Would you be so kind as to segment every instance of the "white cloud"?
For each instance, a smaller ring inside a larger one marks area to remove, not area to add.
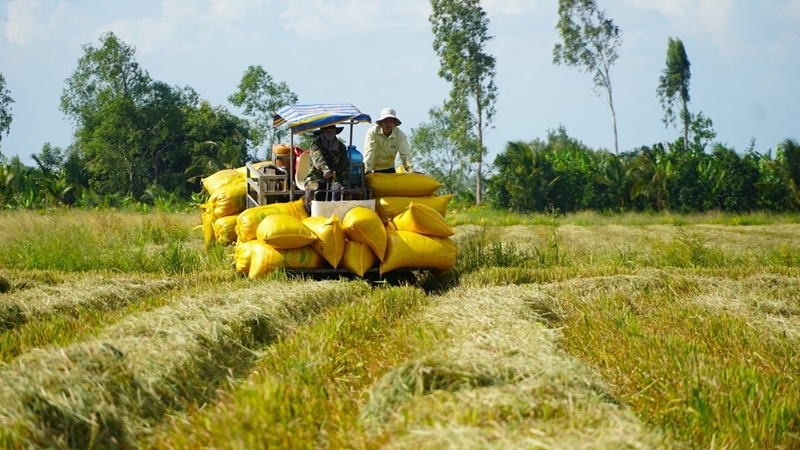
[[[781,35],[779,39],[775,42],[767,49],[767,53],[774,63],[775,62],[794,61],[800,52],[800,35],[794,32],[784,31]]]
[[[173,28],[173,24],[170,20],[145,18],[138,20],[125,20],[113,22],[102,26],[97,31],[98,36],[106,32],[112,32],[120,38],[123,42],[136,47],[137,53],[146,54],[158,50],[163,46],[164,42],[168,41],[172,33]]]
[[[761,12],[759,5],[745,4],[740,0],[627,0],[627,4],[646,10],[656,11],[665,17],[669,22],[670,34],[693,35],[711,42],[720,50],[723,55],[742,57],[752,57],[760,52],[759,46],[753,42],[748,34],[748,20],[752,20],[751,13]]]
[[[58,36],[63,27],[71,22],[74,18],[73,14],[74,10],[70,4],[65,2],[57,3],[52,0],[12,0],[7,6],[8,20],[5,24],[5,34],[9,42],[22,46],[49,41],[51,36]]]
[[[783,17],[792,21],[800,23],[800,0],[788,0],[778,4],[777,7],[782,17]]]
[[[256,11],[258,11],[263,2],[262,0],[212,0],[212,5],[211,10],[213,16],[228,20],[241,20],[251,15]]]
[[[194,0],[160,0],[161,5],[160,12],[144,18],[120,20],[105,24],[97,29],[96,36],[111,30],[125,42],[136,46],[137,52],[145,54],[166,49],[184,51],[194,51],[206,45],[211,41],[223,41],[229,45],[252,42],[258,35],[258,29],[241,25],[246,21],[256,24],[265,21],[267,12],[263,6],[271,0],[211,0],[207,2],[198,2]],[[272,9],[282,9],[282,2],[273,1]]]
[[[689,30],[694,30],[701,34],[719,35],[732,31],[733,22],[732,15],[735,6],[735,0],[627,0],[627,4],[647,10],[654,10],[659,12],[667,18]]]
[[[161,7],[162,20],[167,19],[175,20],[175,19],[180,17],[189,18],[197,16],[198,12],[196,6],[196,2],[189,0],[162,0]]]
[[[18,45],[23,46],[35,39],[43,39],[47,36],[43,32],[42,18],[40,17],[43,9],[40,0],[13,0],[7,5],[8,19],[6,23],[6,37],[9,41]]]
[[[544,2],[541,0],[482,0],[481,5],[489,17],[502,14],[525,14],[535,12],[539,9],[539,5]]]
[[[380,0],[341,0],[337,1],[323,0],[293,0],[288,2],[288,9],[279,16],[286,22],[286,29],[293,31],[302,38],[315,39],[323,39],[336,36],[364,34],[390,28],[416,28],[427,24],[427,18],[430,12],[429,2],[421,0],[392,1]]]

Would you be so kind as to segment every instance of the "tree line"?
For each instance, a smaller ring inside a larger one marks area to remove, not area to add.
[[[616,155],[606,151],[592,150],[568,135],[563,127],[548,133],[547,139],[528,142],[510,142],[503,153],[496,158],[497,174],[490,179],[489,196],[494,207],[519,212],[549,211],[568,212],[591,210],[606,212],[645,211],[701,212],[711,210],[738,213],[756,210],[793,211],[800,209],[800,144],[790,138],[778,145],[776,154],[759,154],[751,148],[741,154],[719,143],[712,145],[708,152],[703,146],[691,144],[685,149],[681,138],[670,145],[661,143]]]
[[[494,161],[494,174],[483,165],[484,154],[483,133],[492,121],[498,90],[493,81],[495,74],[494,58],[485,52],[486,44],[493,38],[488,33],[488,19],[478,0],[431,0],[433,11],[430,17],[434,35],[434,48],[441,61],[440,76],[452,84],[450,98],[429,110],[429,120],[412,131],[411,141],[421,160],[419,166],[442,182],[444,190],[462,202],[480,204],[482,194],[488,195],[494,207],[521,212],[555,210],[566,212],[589,209],[603,211],[671,211],[692,212],[714,209],[733,213],[761,209],[777,211],[800,209],[800,152],[796,141],[787,139],[778,146],[776,153],[758,154],[753,144],[742,154],[713,140],[716,136],[711,119],[698,112],[689,112],[691,67],[683,42],[677,38],[668,37],[666,65],[658,79],[655,96],[662,106],[664,126],[680,128],[681,136],[671,143],[664,142],[619,153],[611,70],[618,57],[623,33],[593,0],[559,0],[557,30],[561,39],[553,48],[553,64],[570,66],[591,75],[595,92],[610,108],[615,152],[591,149],[567,135],[563,127],[549,132],[546,140],[537,139],[530,142],[510,142]]]
[[[257,150],[262,147],[269,149],[284,137],[286,130],[272,130],[272,112],[285,104],[297,102],[297,97],[284,82],[278,83],[260,66],[251,66],[246,70],[238,87],[228,100],[235,106],[242,108],[245,118],[239,117],[222,106],[213,106],[190,87],[177,87],[154,79],[136,62],[136,51],[111,32],[101,36],[99,48],[87,43],[72,76],[65,81],[59,108],[74,125],[73,143],[64,149],[45,142],[40,153],[31,155],[37,167],[24,166],[18,156],[8,158],[0,152],[0,206],[31,208],[44,205],[121,206],[140,202],[178,204],[189,200],[201,190],[200,179],[222,169],[238,167],[258,159]],[[10,105],[13,101],[0,74],[0,136],[8,134],[11,121]]]
[[[485,159],[484,133],[491,129],[497,97],[495,58],[485,50],[491,39],[488,16],[477,0],[431,0],[432,47],[441,61],[438,75],[452,86],[448,98],[429,110],[429,119],[410,132],[412,149],[422,170],[443,183],[442,193],[453,193],[458,201],[479,205],[486,194],[494,207],[521,211],[598,209],[607,210],[746,211],[756,209],[797,209],[798,162],[796,142],[788,139],[778,146],[776,154],[758,154],[752,147],[742,154],[712,141],[716,136],[711,118],[689,112],[691,67],[682,40],[668,38],[666,66],[658,80],[655,94],[664,111],[663,124],[682,129],[676,140],[619,153],[611,74],[622,40],[622,32],[592,0],[559,0],[557,31],[562,39],[553,48],[553,63],[573,67],[592,76],[594,90],[609,106],[614,134],[614,152],[590,149],[560,129],[548,132],[548,139],[509,143],[492,164]],[[0,152],[0,206],[32,208],[48,203],[89,207],[144,202],[177,203],[195,198],[200,190],[199,179],[221,169],[241,166],[247,161],[258,160],[263,147],[266,160],[273,144],[283,139],[288,130],[271,128],[272,114],[282,106],[299,100],[285,82],[277,82],[260,66],[249,66],[228,102],[242,110],[244,118],[202,99],[193,88],[173,86],[153,79],[136,61],[135,49],[108,32],[100,38],[101,46],[85,45],[76,69],[65,83],[59,108],[74,125],[74,139],[67,149],[45,144],[40,153],[31,155],[37,167],[26,167],[18,157],[7,158]],[[0,139],[10,131],[12,99],[0,73]]]

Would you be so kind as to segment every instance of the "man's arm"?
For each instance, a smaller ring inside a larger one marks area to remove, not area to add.
[[[401,133],[399,137],[398,149],[405,172],[411,173],[415,170],[413,170],[412,158],[408,142],[405,133]],[[400,131],[399,129],[394,131]]]
[[[374,163],[376,146],[375,133],[374,131],[376,127],[369,127],[365,137],[364,148],[364,157],[365,173],[369,173],[374,171]]]

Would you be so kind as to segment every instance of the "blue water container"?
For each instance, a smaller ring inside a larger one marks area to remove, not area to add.
[[[349,145],[348,149],[350,160],[350,175],[351,187],[355,188],[362,187],[361,185],[363,168],[363,156],[360,151],[358,151],[356,145]]]

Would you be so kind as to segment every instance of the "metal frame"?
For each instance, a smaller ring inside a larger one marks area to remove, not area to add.
[[[264,167],[258,169],[250,163],[246,163],[246,208],[254,207],[279,202],[294,201],[305,196],[305,189],[296,189],[295,180],[295,172],[294,135],[299,134],[292,129],[290,136],[290,151],[288,155],[278,155],[272,154],[272,162],[276,167],[279,160],[285,162],[286,174],[267,173],[273,170]],[[332,198],[335,193],[347,194],[351,197],[360,197],[360,199],[367,200],[372,198],[372,191],[366,187],[364,168],[363,163],[359,163],[359,174],[361,181],[360,187],[354,189],[351,182],[351,188],[335,191],[327,189],[315,192],[323,192],[326,198]],[[346,121],[335,123],[335,125],[349,125],[349,145],[347,145],[347,157],[350,161],[350,149],[353,145],[353,125],[366,121],[372,123],[368,115],[361,115],[362,120],[356,120],[352,118]],[[350,175],[352,176],[354,164],[349,161]],[[364,116],[368,120],[363,120]]]

